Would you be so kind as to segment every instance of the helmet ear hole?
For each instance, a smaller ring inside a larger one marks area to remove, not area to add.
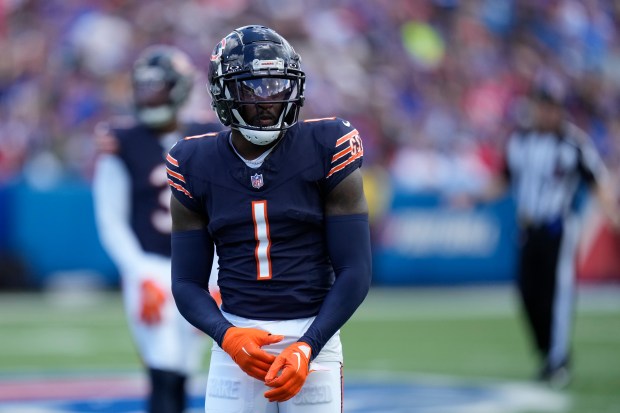
[[[228,110],[222,107],[218,107],[217,106],[216,111],[221,123],[225,126],[230,126],[231,124],[230,110]]]

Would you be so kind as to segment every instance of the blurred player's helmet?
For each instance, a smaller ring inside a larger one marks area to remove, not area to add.
[[[253,25],[236,29],[220,41],[212,53],[208,75],[213,107],[222,123],[240,131],[247,140],[258,145],[266,145],[277,139],[282,132],[297,122],[300,108],[304,101],[304,93],[305,75],[300,66],[300,57],[286,40],[272,29],[262,26]],[[274,121],[257,123],[244,118],[244,107],[253,106],[258,112],[261,105],[272,105],[281,103],[282,109]]]
[[[135,63],[132,72],[132,84],[137,117],[143,123],[154,128],[165,126],[174,120],[180,107],[185,103],[191,91],[195,71],[190,59],[184,52],[177,48],[165,45],[155,45],[149,47],[142,52]]]

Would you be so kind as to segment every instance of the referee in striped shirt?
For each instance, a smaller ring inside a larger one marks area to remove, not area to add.
[[[513,190],[521,233],[518,286],[526,320],[542,365],[537,378],[557,388],[566,386],[570,379],[570,340],[575,290],[575,255],[578,238],[578,218],[574,207],[579,188],[584,183],[597,199],[601,208],[616,229],[620,228],[620,211],[617,206],[613,187],[601,158],[587,135],[567,120],[564,108],[564,98],[558,89],[539,87],[532,94],[532,122],[530,128],[514,131],[507,143],[504,172],[488,189],[485,198],[496,198],[509,188]]]

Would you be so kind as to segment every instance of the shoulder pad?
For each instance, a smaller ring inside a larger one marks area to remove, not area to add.
[[[356,129],[351,124],[349,121],[336,117],[331,117],[327,118],[311,119],[303,121],[306,126],[311,128],[318,137],[329,146],[330,146],[336,141],[348,134],[354,131],[357,133]]]
[[[109,122],[99,122],[94,129],[94,142],[97,154],[114,154],[118,153],[119,149],[119,144],[118,139],[116,135],[110,126]]]

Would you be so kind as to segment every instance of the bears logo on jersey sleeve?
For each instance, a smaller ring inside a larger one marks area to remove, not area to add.
[[[354,163],[357,160],[363,157],[363,146],[361,138],[357,130],[353,128],[353,130],[345,134],[336,141],[335,148],[336,152],[332,157],[331,164],[331,168],[326,177],[329,178],[336,173],[344,169],[349,165]]]
[[[347,176],[353,171],[361,166],[364,152],[362,141],[358,131],[348,121],[338,118],[325,118],[327,119],[306,120],[305,123],[317,122],[317,133],[321,135],[321,139],[328,152],[325,180],[327,185],[328,191],[332,189]]]

